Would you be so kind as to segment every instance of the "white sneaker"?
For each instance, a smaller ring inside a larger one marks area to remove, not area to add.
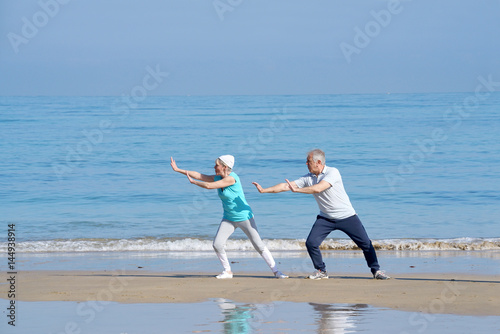
[[[322,279],[327,279],[329,278],[327,272],[325,271],[317,270],[317,271],[313,273],[314,274],[308,276],[309,279],[317,280]]]
[[[275,277],[279,279],[286,279],[290,277],[286,275],[285,275],[281,272],[279,271],[275,271],[277,272],[274,272]]]
[[[373,275],[374,277],[374,279],[381,280],[386,280],[392,278],[386,274],[385,273],[385,272],[379,270]]]
[[[233,274],[231,273],[229,273],[225,271],[222,272],[222,273],[216,276],[214,276],[218,279],[229,279],[233,278]]]

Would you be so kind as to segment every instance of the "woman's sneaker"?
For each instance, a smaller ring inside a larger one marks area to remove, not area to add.
[[[373,274],[374,279],[382,280],[386,280],[391,278],[382,271],[378,270],[379,271],[376,271],[374,275]]]
[[[285,275],[281,272],[279,271],[275,271],[277,272],[274,272],[275,277],[279,279],[286,279],[290,277],[286,275]]]
[[[222,273],[216,276],[214,276],[218,279],[229,279],[233,278],[233,274],[231,273],[229,273],[225,271],[222,272]]]
[[[327,272],[328,271],[323,271],[319,270],[315,272],[311,275],[307,277],[310,279],[316,280],[321,279],[327,279],[329,278]]]

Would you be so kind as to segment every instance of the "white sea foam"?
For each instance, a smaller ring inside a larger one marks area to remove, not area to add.
[[[143,238],[139,239],[81,239],[37,241],[17,242],[16,252],[25,253],[70,252],[108,252],[137,251],[141,252],[156,251],[212,251],[212,241],[204,239],[186,238],[173,239],[165,238]],[[456,238],[454,239],[393,239],[373,240],[373,244],[376,250],[397,251],[461,250],[465,251],[488,250],[500,250],[500,238]],[[267,239],[263,241],[271,251],[300,251],[305,250],[305,239]],[[354,250],[358,249],[350,239],[326,239],[320,247],[325,250]],[[253,251],[253,247],[248,239],[229,239],[225,248],[229,251]],[[0,252],[7,253],[7,243],[0,243]]]

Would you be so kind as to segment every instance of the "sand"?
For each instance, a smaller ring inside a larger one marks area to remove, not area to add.
[[[500,278],[496,276],[470,276],[447,274],[395,275],[392,279],[384,281],[375,280],[366,275],[331,275],[329,280],[309,280],[297,275],[283,280],[275,279],[267,273],[244,273],[227,280],[219,280],[214,278],[212,273],[187,273],[126,271],[22,271],[15,274],[16,301],[111,301],[123,303],[187,303],[204,301],[210,298],[226,298],[237,302],[260,303],[286,301],[292,302],[337,303],[362,303],[380,307],[385,307],[403,311],[484,316],[500,316]],[[0,284],[0,297],[6,299],[10,284]],[[2,282],[6,282],[10,275],[2,272]]]

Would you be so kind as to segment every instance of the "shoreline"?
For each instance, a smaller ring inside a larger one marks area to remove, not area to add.
[[[124,303],[198,303],[213,298],[226,298],[236,302],[265,303],[287,302],[336,304],[341,303],[362,303],[401,311],[478,316],[500,316],[500,277],[493,275],[479,275],[440,273],[404,274],[391,273],[392,279],[384,281],[374,280],[369,275],[351,274],[332,274],[328,280],[312,280],[304,279],[304,275],[290,274],[290,278],[282,280],[276,279],[268,272],[243,272],[235,275],[233,279],[225,280],[214,279],[214,273],[198,272],[171,272],[115,270],[87,271],[34,270],[16,272],[16,301],[66,301],[85,302],[89,300]],[[0,284],[0,294],[4,300],[8,297],[9,284]],[[2,272],[2,282],[7,282],[9,276],[7,272]]]

